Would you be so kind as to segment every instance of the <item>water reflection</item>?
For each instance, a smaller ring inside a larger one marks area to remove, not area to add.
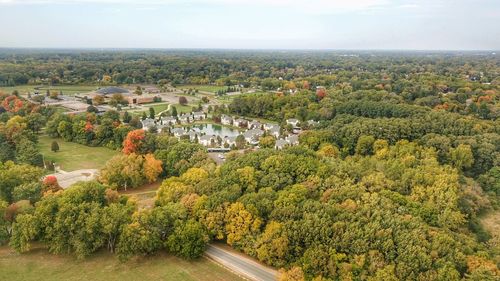
[[[214,135],[223,137],[225,136],[232,137],[237,136],[241,133],[238,130],[220,125],[216,124],[194,124],[196,125],[184,126],[183,127],[184,130],[188,131],[192,129],[203,134],[210,135]]]

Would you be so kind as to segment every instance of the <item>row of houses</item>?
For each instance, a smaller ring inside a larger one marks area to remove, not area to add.
[[[239,118],[235,118],[225,115],[221,115],[221,124],[230,126],[234,126],[242,128],[246,128],[249,130],[259,130],[266,131],[270,135],[274,136],[278,139],[281,133],[281,128],[279,125],[270,123],[261,123],[255,120],[249,121],[245,119]]]
[[[143,129],[147,131],[154,126],[160,132],[165,128],[173,126],[177,124],[188,124],[192,122],[197,121],[205,120],[207,117],[206,113],[202,112],[194,112],[190,113],[185,113],[180,115],[176,117],[172,116],[163,116],[157,119],[147,118],[141,121]]]

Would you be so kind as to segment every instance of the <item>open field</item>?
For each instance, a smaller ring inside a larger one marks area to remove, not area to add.
[[[102,281],[125,281],[132,280],[151,281],[161,280],[170,281],[209,280],[234,281],[242,279],[213,262],[203,258],[193,261],[186,261],[176,257],[162,253],[152,256],[138,258],[122,263],[114,256],[104,251],[97,253],[86,259],[81,261],[72,256],[64,255],[51,255],[44,249],[38,248],[24,254],[18,254],[6,246],[0,248],[0,279],[14,281],[26,281],[39,280],[44,281],[55,280],[78,281],[83,280]]]
[[[65,141],[61,139],[54,139],[44,135],[39,137],[39,148],[46,160],[50,160],[56,162],[62,170],[71,171],[81,169],[99,169],[103,167],[107,160],[108,160],[120,152],[103,147],[90,147],[75,143]],[[53,152],[50,150],[53,139],[58,142],[60,150],[57,152]]]
[[[210,92],[214,93],[220,90],[226,89],[228,87],[226,86],[207,85],[180,85],[176,87],[179,89],[198,89],[199,91]]]
[[[20,85],[22,86],[4,87],[0,87],[0,91],[7,93],[11,93],[12,91],[17,90],[22,94],[29,92],[33,92],[36,88],[40,93],[44,93],[48,88],[52,91],[58,91],[56,92],[62,91],[64,95],[73,95],[77,93],[82,93],[89,92],[94,90],[99,86],[93,85],[58,85],[54,86],[40,85]]]

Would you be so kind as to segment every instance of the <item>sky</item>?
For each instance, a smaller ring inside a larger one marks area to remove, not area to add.
[[[0,47],[45,48],[196,48],[239,49],[287,49],[436,50],[500,50],[500,0],[294,0],[49,0],[0,0]]]

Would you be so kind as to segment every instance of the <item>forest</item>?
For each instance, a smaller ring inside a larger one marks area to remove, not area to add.
[[[277,141],[273,136],[262,137],[260,148],[229,152],[223,164],[216,164],[203,146],[163,133],[141,130],[140,118],[112,110],[100,115],[93,112],[71,115],[57,112],[54,108],[31,103],[19,92],[0,94],[0,241],[21,252],[29,251],[33,243],[43,243],[53,254],[70,253],[82,259],[102,249],[112,252],[121,260],[163,251],[188,259],[200,258],[209,242],[219,241],[281,271],[280,280],[493,280],[500,279],[500,234],[492,232],[482,224],[481,217],[486,213],[500,214],[500,124],[498,120],[500,93],[500,57],[486,53],[434,53],[360,52],[348,55],[339,52],[187,51],[18,51],[4,50],[0,55],[0,84],[6,86],[29,84],[130,84],[141,83],[179,85],[184,84],[236,86],[257,89],[258,93],[241,94],[212,113],[276,121],[287,131],[293,131],[286,119],[299,119],[299,145],[278,150],[267,143]],[[45,177],[44,159],[36,146],[40,133],[89,146],[104,146],[123,152],[107,162],[96,181],[80,182],[63,191],[52,176]],[[136,201],[118,192],[161,181],[152,208],[139,208]],[[318,125],[310,125],[309,120],[319,121]],[[103,76],[112,77],[104,83]]]

